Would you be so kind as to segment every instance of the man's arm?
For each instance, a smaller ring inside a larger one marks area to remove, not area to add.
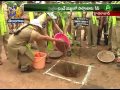
[[[39,35],[38,40],[42,39],[40,40],[52,41],[59,41],[57,39],[49,37],[50,36]]]
[[[64,32],[65,35],[67,35],[67,30],[70,24],[71,24],[72,18],[72,13],[71,11],[68,17],[68,20],[67,20]]]
[[[31,40],[39,41],[42,40],[51,41],[55,41],[64,42],[61,40],[57,40],[59,39],[52,38],[46,35],[45,37],[45,35],[41,35],[41,34],[33,30],[31,34]]]
[[[55,27],[59,32],[63,33],[63,32],[60,28],[55,21],[54,19],[53,22],[53,23]]]

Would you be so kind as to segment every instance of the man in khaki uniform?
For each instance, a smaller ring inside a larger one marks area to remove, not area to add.
[[[95,16],[93,16],[93,12],[90,12],[86,13],[90,15],[87,15],[87,18],[89,18],[89,24],[88,28],[90,28],[86,30],[88,30],[87,33],[88,46],[91,47],[89,46],[96,47],[97,45],[97,36],[98,28],[98,24],[97,17]]]
[[[30,24],[22,26],[18,29],[18,33],[16,30],[16,34],[14,31],[14,34],[10,36],[10,38],[8,40],[8,59],[13,63],[18,63],[16,62],[18,59],[19,63],[19,67],[22,73],[23,72],[31,72],[32,70],[32,61],[34,60],[34,56],[30,49],[27,46],[28,43],[32,41],[36,41],[37,42],[42,40],[46,40],[53,41],[63,42],[62,40],[58,40],[53,38],[48,37],[50,36],[41,35],[41,34],[35,31],[40,30],[41,30],[42,26],[39,20],[39,18],[37,19],[35,19],[30,22]],[[47,16],[46,20],[51,19],[49,18],[51,17]],[[20,30],[22,31],[19,31]]]
[[[120,62],[120,29],[119,31],[120,27],[120,16],[116,16],[116,24],[113,28],[112,26],[113,30],[112,28],[112,36],[111,41],[112,47],[112,51],[114,51],[115,55],[116,53],[117,61]]]
[[[2,63],[1,58],[2,60],[1,56],[2,50],[2,46],[4,46],[6,55],[7,55],[7,40],[9,35],[8,30],[7,21],[8,17],[7,14],[8,16],[7,11],[7,4],[3,3],[5,2],[0,1],[0,66]]]
[[[39,41],[37,41],[37,44],[39,51],[46,52],[46,46],[47,48],[46,44],[47,45],[45,41],[43,40]],[[43,14],[41,14],[38,19],[39,19],[41,25],[43,25],[45,22],[47,17],[45,13]],[[47,29],[48,28],[44,27],[40,30],[38,30],[36,31],[43,35],[47,35]]]

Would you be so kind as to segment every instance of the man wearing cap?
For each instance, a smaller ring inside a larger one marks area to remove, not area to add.
[[[49,22],[51,22],[51,20],[46,20],[48,14],[52,19],[54,19],[54,21],[51,23],[56,26],[53,26],[59,31],[57,32],[62,32],[62,31],[59,27],[55,22],[55,19],[57,19],[57,17],[52,13],[54,12],[47,12],[47,14],[45,13],[41,14],[38,18],[42,27],[41,26],[42,30],[38,30],[36,31],[43,35],[49,35],[46,33],[51,32],[47,30],[49,30],[47,27]],[[46,45],[47,45],[45,41],[43,40],[39,41],[38,42],[38,43],[37,43],[39,51],[46,52]],[[51,35],[50,34],[50,36],[51,36]],[[41,43],[39,43],[39,42],[40,42]]]
[[[52,38],[48,36],[42,35],[38,32],[36,31],[42,30],[43,26],[42,28],[42,24],[41,24],[39,19],[41,17],[37,17],[39,18],[32,20],[29,24],[26,25],[26,24],[18,28],[18,30],[14,31],[14,34],[10,36],[10,38],[8,40],[8,59],[14,64],[16,64],[18,59],[19,64],[18,64],[21,72],[31,72],[32,70],[32,61],[34,60],[34,56],[31,50],[29,49],[28,44],[29,42],[34,41],[39,42],[39,44],[41,40],[54,41],[59,42],[63,42],[62,40],[58,40],[54,38]],[[46,13],[43,14],[47,16],[47,18],[44,20],[47,21],[45,20],[49,20],[52,19],[48,16],[47,15]]]

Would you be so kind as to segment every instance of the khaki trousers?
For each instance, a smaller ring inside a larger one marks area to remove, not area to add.
[[[111,37],[112,50],[116,52],[114,53],[118,55],[116,56],[120,56],[120,29],[119,31],[120,27],[120,21],[117,21],[117,25],[116,26],[112,28],[112,39]]]
[[[87,35],[88,45],[90,46],[94,45],[95,47],[97,44],[97,38],[98,28],[94,23],[93,25],[92,20],[90,20],[89,26],[87,30]]]
[[[4,36],[0,36],[0,54],[3,52],[2,51],[2,46],[4,46],[5,52],[7,56],[7,42],[9,35],[10,34],[5,34]],[[0,60],[1,58],[1,54],[0,56]]]
[[[112,26],[112,24],[108,30],[109,31],[108,38],[108,44],[109,48],[112,48],[111,42],[112,32],[112,28],[113,30]]]
[[[28,66],[32,66],[34,58],[33,54],[27,49],[26,50],[24,53],[25,54],[20,54],[22,53],[18,52],[18,57],[19,63],[21,66],[21,71],[24,71],[28,69]]]

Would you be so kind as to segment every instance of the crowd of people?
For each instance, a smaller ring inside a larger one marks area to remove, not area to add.
[[[104,45],[106,45],[110,48],[107,49],[115,53],[117,63],[118,62],[120,62],[120,31],[118,30],[120,27],[120,16],[93,16],[93,12],[83,12],[81,11],[71,12],[25,12],[23,9],[23,5],[17,6],[17,4],[14,4],[13,7],[9,7],[5,1],[0,1],[0,54],[2,53],[2,46],[4,46],[5,52],[8,60],[12,62],[13,63],[17,63],[18,60],[18,66],[22,73],[23,72],[31,72],[32,70],[32,63],[34,56],[32,52],[31,53],[31,49],[36,43],[38,46],[37,50],[44,52],[46,52],[46,48],[48,50],[54,50],[54,41],[57,42],[63,43],[64,41],[53,38],[56,33],[61,32],[59,33],[64,33],[69,38],[71,42],[71,46],[75,45],[82,46],[81,43],[81,31],[84,30],[84,36],[83,40],[88,44],[87,48],[97,48],[98,45],[101,45],[101,39],[103,34],[104,38]],[[87,18],[89,19],[89,25],[87,26],[77,25],[79,26],[74,25],[73,19],[76,17]],[[24,23],[10,23],[6,22],[10,19],[24,19]],[[2,65],[2,59],[0,55],[0,64]],[[118,2],[114,2],[114,4],[120,4],[119,0]]]

